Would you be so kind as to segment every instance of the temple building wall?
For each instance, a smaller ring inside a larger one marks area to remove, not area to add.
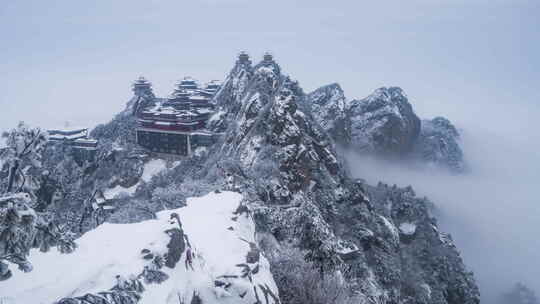
[[[143,128],[137,130],[137,141],[139,145],[153,152],[160,153],[164,153],[188,156],[190,153],[190,148],[188,148],[189,134],[177,132],[158,131],[147,129],[141,129]]]
[[[86,162],[94,162],[97,152],[98,141],[88,137],[88,129],[83,129],[66,130],[60,129],[48,130],[49,135],[48,140],[51,144],[55,144],[63,146],[63,149],[72,156],[79,165],[81,165]]]

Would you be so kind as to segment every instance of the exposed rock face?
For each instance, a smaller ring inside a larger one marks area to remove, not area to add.
[[[222,110],[217,112],[209,122],[210,126],[208,127],[213,131],[224,132],[227,127],[226,120],[226,115],[231,112],[238,112],[242,105],[240,101],[241,101],[247,89],[249,82],[253,77],[253,68],[250,61],[245,62],[237,62],[213,99]]]
[[[83,296],[70,298],[63,298],[55,304],[134,304],[138,303],[141,297],[140,294],[144,291],[144,287],[138,279],[134,278],[127,280],[119,277],[116,285],[108,291],[100,292],[96,294],[91,294],[89,293]]]
[[[306,95],[307,103],[314,118],[327,133],[339,143],[349,143],[351,139],[350,122],[347,112],[347,103],[346,98],[342,89],[337,82],[317,89]]]
[[[448,119],[441,117],[437,117],[431,120],[423,120],[420,135],[415,144],[414,148],[414,152],[417,158],[429,163],[450,169],[455,172],[460,172],[464,170],[463,157],[463,153],[458,143],[460,135],[455,127]]]
[[[228,159],[239,162],[235,170],[243,192],[249,194],[248,205],[257,225],[259,234],[268,236],[278,243],[293,244],[306,251],[306,257],[323,272],[347,268],[346,278],[352,289],[362,294],[365,300],[375,303],[479,303],[479,293],[472,275],[466,269],[451,239],[438,231],[435,219],[429,214],[430,202],[415,197],[411,189],[401,189],[384,186],[371,187],[350,179],[342,168],[331,140],[323,130],[338,130],[330,124],[319,126],[316,119],[325,120],[324,106],[337,110],[339,91],[334,85],[306,97],[296,82],[285,76],[273,65],[257,65],[244,93],[239,94],[233,90],[218,97],[217,104],[223,104],[222,98],[240,106],[236,111],[227,111],[228,129],[227,136],[219,148],[218,159]],[[364,100],[351,102],[352,138],[353,143],[362,141],[372,150],[404,154],[410,151],[420,131],[420,122],[400,88],[382,88]],[[268,254],[279,250],[279,245],[263,246]],[[233,83],[241,80],[242,74],[235,75],[234,70],[228,78]],[[321,106],[319,113],[308,113],[310,100],[312,109]]]
[[[361,100],[352,100],[350,103],[349,113],[351,121],[351,145],[362,150],[371,151],[379,153],[403,156],[411,150],[420,132],[420,120],[413,111],[412,107],[401,88],[395,87],[386,88],[384,87],[377,90],[372,94]]]
[[[417,198],[411,187],[402,189],[382,184],[377,186],[367,188],[375,208],[378,212],[387,229],[392,235],[394,242],[382,241],[387,247],[399,251],[399,255],[393,255],[392,260],[399,265],[399,274],[393,269],[384,267],[391,264],[382,263],[384,269],[380,275],[385,275],[390,277],[393,272],[399,277],[400,286],[400,297],[404,303],[479,303],[479,291],[475,284],[473,274],[467,271],[459,254],[450,236],[439,231],[436,224],[436,219],[430,216],[431,202],[426,199]],[[372,248],[376,256],[385,256],[388,252],[376,252],[381,249],[380,245]]]
[[[170,268],[174,268],[180,259],[186,247],[184,239],[184,234],[182,230],[178,228],[172,228],[166,231],[169,236],[170,236],[171,240],[167,246],[168,252],[165,258],[165,265]]]

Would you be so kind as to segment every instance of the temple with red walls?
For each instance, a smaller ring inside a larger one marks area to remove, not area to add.
[[[187,77],[177,82],[171,94],[165,98],[156,97],[153,93],[151,83],[143,77],[139,77],[131,86],[134,93],[133,113],[137,118],[137,128],[136,132],[137,142],[140,146],[152,152],[172,154],[187,156],[191,155],[193,150],[198,147],[211,145],[215,140],[217,135],[207,130],[207,122],[214,111],[214,105],[211,100],[221,86],[218,81],[214,80],[203,86],[191,77]]]

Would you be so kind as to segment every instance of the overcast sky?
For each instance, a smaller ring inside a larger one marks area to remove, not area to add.
[[[91,125],[108,120],[123,107],[130,96],[130,82],[141,74],[152,80],[158,94],[167,95],[176,80],[188,74],[201,80],[222,79],[230,69],[239,50],[246,50],[257,60],[266,49],[272,51],[286,73],[299,80],[306,91],[331,82],[340,82],[349,98],[362,98],[380,86],[400,86],[407,92],[417,112],[424,117],[445,115],[459,124],[493,125],[507,119],[519,118],[508,127],[517,130],[536,126],[530,110],[539,111],[540,1],[511,0],[421,0],[399,1],[267,1],[239,0],[171,1],[147,0],[41,1],[3,0],[0,9],[0,78],[2,85],[0,100],[0,130],[13,126],[20,120],[46,127],[65,124]]]

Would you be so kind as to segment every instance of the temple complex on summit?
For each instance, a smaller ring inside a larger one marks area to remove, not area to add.
[[[191,155],[193,150],[198,147],[211,145],[215,140],[216,135],[206,129],[207,122],[214,111],[214,104],[210,101],[220,88],[220,83],[214,80],[203,86],[199,85],[197,81],[190,77],[186,77],[176,83],[170,95],[164,98],[155,97],[152,91],[152,84],[142,76],[133,83],[132,87],[135,97],[133,113],[137,118],[137,128],[136,132],[137,142],[140,146],[153,152],[182,155],[187,156]]]
[[[151,152],[190,156],[196,148],[212,145],[221,134],[212,133],[207,127],[207,123],[215,111],[214,97],[220,89],[221,85],[219,81],[213,80],[204,85],[200,85],[196,80],[190,77],[186,77],[180,80],[175,84],[171,93],[168,97],[155,97],[151,82],[144,77],[140,77],[131,84],[134,96],[131,102],[133,114],[137,118],[136,140],[138,145]],[[253,65],[247,52],[239,52],[236,62],[236,66],[249,66]],[[260,65],[266,65],[275,64],[272,54],[266,52]]]

